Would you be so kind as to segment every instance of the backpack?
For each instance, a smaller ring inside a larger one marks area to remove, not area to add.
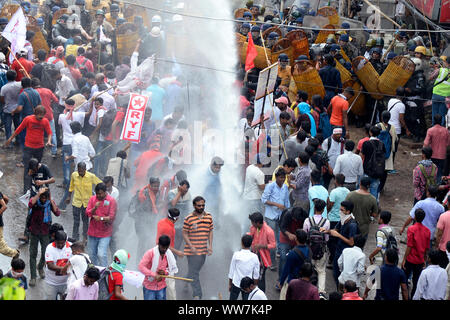
[[[399,251],[398,244],[396,239],[392,232],[389,232],[389,233],[384,229],[383,228],[379,230],[382,232],[383,232],[387,240],[386,245],[386,250],[389,249],[395,249],[398,253]]]
[[[113,275],[111,275],[111,271],[106,268],[101,272],[100,277],[98,281],[99,286],[98,293],[98,300],[109,300],[113,294],[113,292],[109,293],[109,282],[108,278]]]
[[[79,64],[77,60],[75,63],[76,68],[80,71],[84,78],[88,72],[88,70],[86,66],[86,64],[88,60],[85,56],[83,62],[80,63]]]
[[[425,192],[427,191],[429,186],[437,184],[436,183],[435,177],[436,171],[436,166],[432,165],[432,170],[430,175],[428,176],[426,173],[425,166],[422,164],[417,165],[419,166],[421,172],[425,178],[426,182],[425,188]]]
[[[56,88],[56,82],[53,77],[56,73],[57,71],[57,67],[53,64],[45,62],[46,63],[42,63],[42,72],[40,82],[41,80],[41,86],[49,89],[54,92],[55,92]]]
[[[324,112],[320,114],[319,123],[319,129],[325,139],[331,136],[332,132],[329,116],[327,113],[328,112]]]
[[[310,283],[316,286],[317,286],[318,282],[318,273],[314,265],[312,265],[312,268],[313,272],[310,278]],[[312,264],[311,260],[308,256],[308,258],[305,257],[303,253],[298,247],[294,247],[293,251],[303,260],[303,263],[307,262]],[[312,250],[310,249],[309,249],[310,251]]]
[[[383,149],[384,144],[380,141],[377,143],[372,142],[377,140],[370,140],[366,142],[371,143],[373,150],[371,157],[367,161],[366,174],[370,177],[377,179],[382,177],[384,173],[385,169],[385,153]]]
[[[344,146],[345,144],[344,145],[345,140],[341,138],[339,142],[340,144],[340,154],[343,154],[344,150]],[[332,138],[330,137],[328,138],[327,139],[327,155],[329,151],[330,150],[332,142]]]
[[[325,234],[319,231],[320,228],[324,226],[327,220],[323,216],[317,225],[313,217],[309,217],[310,227],[308,234],[308,238],[309,244],[311,251],[313,260],[320,260],[323,256],[325,254],[326,248]]]
[[[385,154],[385,159],[387,159],[390,157],[392,146],[392,137],[390,133],[391,124],[390,126],[390,123],[386,129],[381,131],[378,137],[379,140],[382,141],[385,146],[386,151]],[[383,125],[380,124],[379,126],[382,130]]]

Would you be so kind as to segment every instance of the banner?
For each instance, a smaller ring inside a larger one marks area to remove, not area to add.
[[[145,110],[149,97],[135,93],[131,93],[130,97],[130,101],[128,107],[126,116],[121,135],[120,139],[132,142],[139,143],[140,141],[141,131],[144,119]]]
[[[14,14],[9,21],[2,33],[2,36],[8,40],[11,44],[11,50],[14,54],[24,47],[26,39],[26,35],[27,27],[26,29],[27,21],[21,7],[14,13]],[[14,61],[14,57],[11,55],[9,55],[10,64]]]

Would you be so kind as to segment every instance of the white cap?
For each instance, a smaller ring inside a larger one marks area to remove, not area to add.
[[[6,58],[3,52],[0,52],[0,62],[5,62]]]
[[[173,22],[182,21],[183,19],[181,15],[177,14],[175,14],[172,19]]]
[[[160,23],[162,19],[161,18],[159,15],[155,15],[154,17],[153,15],[151,22],[154,23]]]
[[[155,37],[159,37],[160,35],[160,28],[156,26],[152,28],[150,32],[151,36]]]
[[[24,48],[21,49],[17,52],[21,55],[23,55],[28,54],[28,50]]]

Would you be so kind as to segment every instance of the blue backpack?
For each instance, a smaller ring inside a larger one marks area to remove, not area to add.
[[[387,129],[381,131],[378,137],[379,140],[382,141],[385,146],[386,151],[385,154],[385,159],[387,159],[390,157],[392,145],[392,138],[390,132],[391,125],[388,125]]]
[[[327,113],[328,112],[323,112],[320,114],[319,123],[319,130],[321,131],[324,138],[325,139],[331,136],[332,132],[329,116]]]

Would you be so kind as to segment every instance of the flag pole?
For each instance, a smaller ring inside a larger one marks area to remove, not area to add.
[[[8,49],[10,53],[13,57],[18,63],[23,70],[24,70],[27,77],[30,78],[31,78],[31,77],[26,70],[19,60],[20,59],[17,59],[15,54],[12,52],[10,47],[8,45]]]

